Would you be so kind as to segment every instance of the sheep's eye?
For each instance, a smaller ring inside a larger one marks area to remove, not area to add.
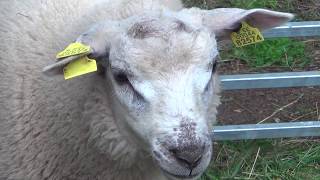
[[[115,80],[118,82],[116,83],[123,84],[130,82],[129,81],[127,75],[123,73],[120,73],[115,75]]]
[[[217,62],[215,62],[217,61],[213,62],[212,67],[212,72],[214,73],[216,71],[217,67]]]
[[[115,74],[114,75],[115,81],[120,85],[126,84],[130,82],[129,81],[127,75],[123,72],[119,72]]]
[[[143,97],[140,93],[136,91],[129,79],[132,75],[125,72],[125,71],[117,69],[118,68],[112,68],[112,72],[114,79],[119,86],[121,86],[121,88],[125,88],[127,93],[129,92],[133,92],[134,96],[132,101],[135,102],[140,103],[144,102],[144,98]]]
[[[213,74],[216,72],[217,66],[217,61],[212,61],[214,62],[211,62],[209,66],[211,69],[211,74],[212,72],[211,77],[204,90],[204,92],[208,92],[209,89],[211,84]]]
[[[217,61],[214,61],[210,63],[209,66],[209,71],[210,69],[212,73],[216,73],[215,72],[217,68]]]

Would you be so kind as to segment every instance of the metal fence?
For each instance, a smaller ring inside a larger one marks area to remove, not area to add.
[[[216,125],[213,131],[214,136],[214,140],[230,140],[253,139],[273,138],[296,137],[320,136],[320,121],[305,121],[303,122],[256,124],[237,125],[217,126]],[[310,71],[306,72],[290,72],[276,73],[254,74],[230,75],[224,75],[220,77],[223,89],[226,90],[252,89],[265,88],[282,88],[295,87],[318,86],[320,85],[320,71]],[[287,37],[301,37],[320,36],[320,21],[310,21],[306,22],[291,22],[287,24],[264,32],[264,37],[268,38]]]

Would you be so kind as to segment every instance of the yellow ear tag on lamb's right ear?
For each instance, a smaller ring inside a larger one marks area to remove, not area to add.
[[[90,52],[90,48],[91,50],[90,46],[87,46],[81,43],[77,42],[76,43],[72,43],[68,46],[62,51],[57,54],[56,57],[58,59],[59,59],[71,56],[82,54],[89,54]]]
[[[252,44],[258,43],[264,41],[263,35],[262,34],[259,30],[258,28],[255,28],[251,26],[247,23],[246,22],[242,22],[242,26],[239,31],[240,32],[235,32],[231,33],[231,38],[236,47],[241,47]]]
[[[63,68],[64,76],[65,80],[69,79],[85,74],[92,72],[97,71],[97,67],[96,60],[92,59],[90,59],[86,56],[69,63],[66,67],[65,65],[64,70]]]

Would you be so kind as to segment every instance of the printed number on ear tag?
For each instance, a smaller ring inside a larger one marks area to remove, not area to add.
[[[65,80],[69,79],[85,74],[92,72],[97,71],[97,67],[96,60],[90,59],[86,56],[69,63],[67,66],[65,66],[63,70],[64,72],[64,76]]]
[[[251,27],[248,23],[244,22],[242,22],[242,26],[239,31],[240,32],[235,32],[231,33],[231,38],[236,47],[242,47],[248,45],[253,44],[264,41],[264,38],[258,28]]]
[[[81,43],[76,42],[78,43],[73,43],[68,46],[62,51],[56,55],[56,58],[59,59],[71,56],[82,54],[89,54],[90,52],[90,46],[87,46]]]

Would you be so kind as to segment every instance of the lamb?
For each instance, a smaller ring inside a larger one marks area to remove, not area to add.
[[[241,22],[245,21],[253,26],[263,30],[277,26],[291,19],[291,14],[259,9],[247,10],[226,8],[209,10],[203,10],[196,8],[183,8],[180,0],[73,0],[37,1],[27,0],[23,1],[1,0],[0,5],[0,38],[0,118],[0,179],[17,180],[114,180],[131,180],[197,179],[204,171],[209,164],[212,153],[212,145],[210,131],[216,119],[217,107],[219,103],[219,83],[216,72],[217,40],[229,38],[230,33],[239,29]],[[55,62],[55,54],[74,41],[90,46],[92,50],[88,56],[98,62],[98,71],[65,81],[62,76],[62,67],[80,57],[70,57]]]

